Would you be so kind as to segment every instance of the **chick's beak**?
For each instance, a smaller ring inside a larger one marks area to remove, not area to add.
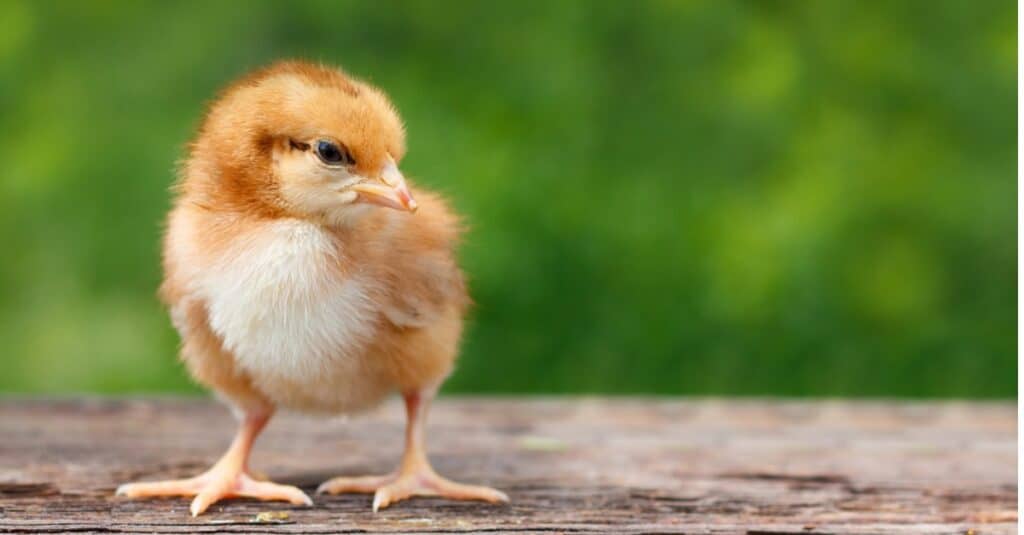
[[[359,194],[359,200],[370,203],[404,211],[415,212],[418,206],[412,196],[403,176],[392,159],[389,158],[380,176],[378,181],[370,181],[358,183],[351,188]]]

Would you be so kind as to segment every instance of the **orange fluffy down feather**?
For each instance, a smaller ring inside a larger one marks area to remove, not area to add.
[[[247,462],[252,443],[277,407],[324,414],[342,414],[367,409],[394,392],[404,395],[409,419],[405,454],[398,470],[390,475],[332,479],[320,487],[321,493],[373,492],[375,510],[410,496],[433,495],[498,502],[508,498],[497,490],[451,482],[432,471],[423,449],[423,424],[430,399],[453,368],[469,299],[455,255],[461,224],[439,196],[410,186],[397,168],[405,152],[405,133],[397,112],[380,90],[329,67],[290,60],[253,73],[226,88],[209,109],[183,167],[164,241],[164,281],[159,292],[182,339],[181,357],[193,376],[228,402],[241,418],[240,432],[223,458],[204,474],[183,480],[127,484],[118,493],[133,497],[172,495],[194,496],[191,511],[197,515],[222,498],[240,496],[310,505],[311,501],[300,489],[250,478]]]

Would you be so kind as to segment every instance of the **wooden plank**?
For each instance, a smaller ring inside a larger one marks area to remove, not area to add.
[[[113,400],[81,399],[57,401],[14,399],[0,400],[0,532],[137,532],[164,533],[257,532],[266,533],[463,532],[831,534],[835,533],[1015,533],[1017,495],[1016,409],[1011,403],[780,402],[759,400],[509,399],[447,398],[435,403],[429,428],[430,451],[438,471],[455,479],[493,485],[508,492],[513,502],[505,507],[416,498],[373,515],[369,495],[316,496],[313,509],[240,500],[218,503],[197,520],[188,517],[186,499],[132,501],[112,497],[116,485],[127,481],[187,476],[205,469],[227,445],[235,425],[227,410],[210,401],[179,399]],[[311,493],[318,483],[334,475],[389,471],[400,453],[403,421],[399,404],[390,403],[370,414],[345,421],[280,414],[257,444],[253,464],[280,482],[295,483]],[[260,511],[288,511],[287,522],[258,524],[251,521]]]

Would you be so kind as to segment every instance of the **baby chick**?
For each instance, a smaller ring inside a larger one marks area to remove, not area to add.
[[[234,408],[241,425],[227,452],[208,471],[189,479],[125,484],[116,492],[129,497],[194,496],[190,509],[194,517],[222,498],[238,496],[311,505],[309,497],[297,488],[255,478],[247,465],[252,443],[278,407],[323,414],[351,413],[370,408],[395,391],[404,396],[407,418],[404,453],[399,467],[389,475],[333,478],[317,490],[332,494],[351,492],[374,493],[373,511],[417,494],[502,503],[507,495],[491,488],[455,483],[436,474],[424,451],[424,426],[429,403],[453,366],[469,299],[453,252],[459,235],[459,222],[440,197],[410,186],[397,167],[405,152],[404,125],[383,92],[336,69],[292,60],[255,72],[228,87],[210,107],[183,167],[167,225],[163,253],[164,280],[159,292],[182,339],[181,357],[191,374]]]

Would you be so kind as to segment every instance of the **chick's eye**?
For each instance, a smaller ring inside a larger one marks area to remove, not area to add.
[[[354,163],[353,158],[346,149],[330,141],[322,140],[316,142],[315,147],[316,153],[321,160],[325,163],[333,165],[343,164],[350,165]]]

